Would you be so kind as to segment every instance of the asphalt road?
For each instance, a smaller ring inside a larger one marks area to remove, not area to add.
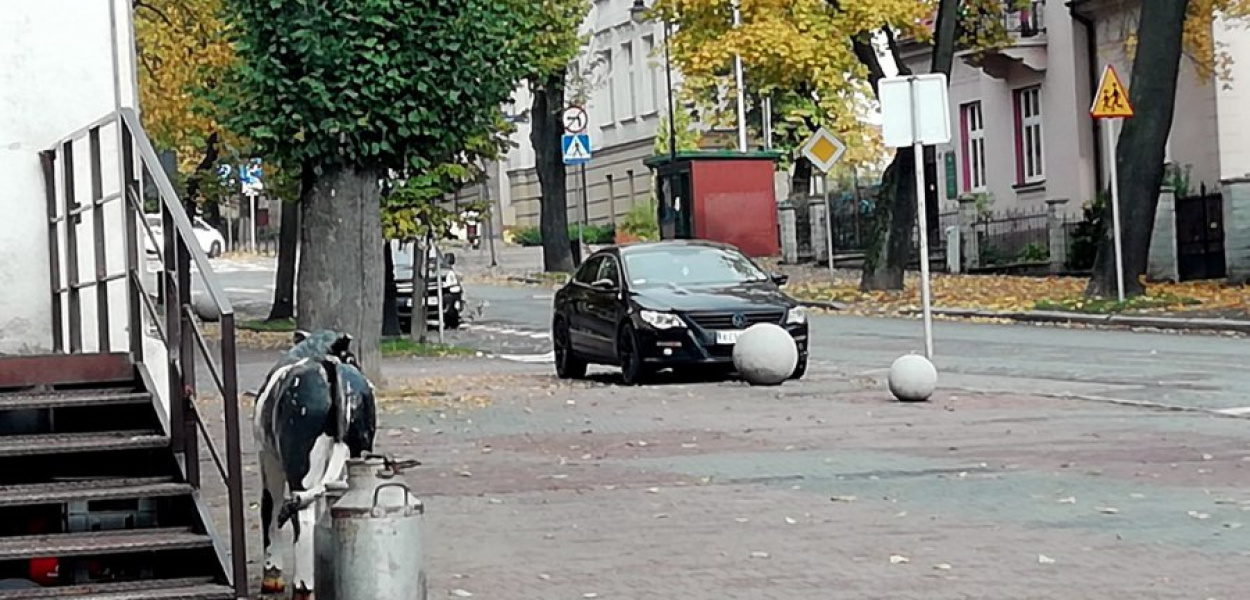
[[[1250,345],[1245,340],[1205,335],[1186,335],[1113,330],[1071,329],[1049,326],[939,322],[935,324],[935,362],[941,372],[943,385],[968,389],[1083,396],[1185,407],[1235,411],[1250,405],[1244,391],[1250,388]],[[883,377],[892,361],[902,354],[923,351],[922,332],[919,320],[812,315],[812,360],[846,375]],[[549,327],[552,290],[476,285],[469,288],[470,305],[486,301],[482,316],[471,325],[497,338],[519,338],[523,333],[543,332]],[[549,340],[544,337],[513,343],[508,352],[548,353]]]
[[[935,360],[944,387],[977,390],[1076,396],[1250,414],[1250,399],[1243,393],[1250,388],[1250,345],[1245,340],[1214,336],[938,321],[935,325]],[[525,362],[550,362],[549,321],[553,289],[472,284],[465,287],[472,320],[462,330],[446,332],[446,340]],[[921,326],[918,320],[816,315],[812,317],[812,365],[843,375],[884,378],[891,362],[901,354],[922,351]],[[224,287],[243,313],[264,311],[272,295],[273,274],[262,261],[252,265],[232,263],[220,271]]]

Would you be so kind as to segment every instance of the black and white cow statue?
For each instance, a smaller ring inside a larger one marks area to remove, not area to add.
[[[262,594],[285,593],[283,570],[284,543],[280,543],[287,520],[291,520],[295,562],[290,583],[296,600],[314,598],[314,551],[315,501],[326,492],[327,484],[344,480],[346,460],[372,450],[376,429],[376,410],[373,386],[360,370],[357,360],[350,348],[352,336],[330,331],[296,332],[293,347],[283,355],[267,376],[256,402],[254,419],[255,437],[259,451],[263,485],[262,512],[265,558]]]

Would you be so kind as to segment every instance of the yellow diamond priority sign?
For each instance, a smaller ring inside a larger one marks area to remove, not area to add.
[[[810,161],[822,172],[827,173],[840,159],[846,151],[846,147],[839,139],[822,127],[815,132],[801,148],[801,154]]]

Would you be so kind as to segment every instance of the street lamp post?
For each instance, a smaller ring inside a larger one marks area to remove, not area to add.
[[[677,149],[677,139],[675,125],[675,117],[670,48],[671,23],[666,19],[663,24],[665,63],[667,88],[669,148],[670,163],[675,162]],[[645,23],[647,9],[644,0],[635,0],[630,10],[632,20],[636,23]]]

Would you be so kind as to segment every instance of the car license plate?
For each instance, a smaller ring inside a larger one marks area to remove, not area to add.
[[[438,299],[435,295],[435,297],[431,297],[427,298],[427,303],[426,301],[427,306],[432,307],[438,307]]]
[[[735,345],[739,337],[743,332],[738,330],[733,330],[731,331],[716,331],[715,335],[716,345]]]

